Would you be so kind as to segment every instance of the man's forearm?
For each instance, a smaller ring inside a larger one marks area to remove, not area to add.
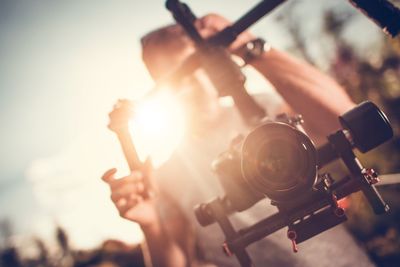
[[[264,53],[261,57],[254,60],[250,63],[267,78],[291,107],[294,111],[303,115],[308,125],[319,134],[325,136],[329,134],[334,130],[339,128],[339,123],[337,117],[348,110],[355,106],[345,91],[339,84],[330,77],[312,66],[285,53],[274,49]]]
[[[141,227],[145,236],[149,250],[152,262],[153,267],[185,267],[187,263],[186,256],[182,250],[172,238],[170,238],[166,230],[162,227],[161,223],[155,223],[150,226],[143,226]]]

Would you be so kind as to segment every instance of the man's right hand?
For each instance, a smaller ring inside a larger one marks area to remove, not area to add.
[[[137,223],[142,227],[150,227],[158,224],[159,218],[156,207],[156,196],[154,187],[145,180],[150,178],[145,176],[143,172],[138,171],[134,171],[128,176],[116,179],[114,176],[117,170],[114,168],[105,172],[102,178],[110,187],[111,191],[111,198],[121,217]]]
[[[203,38],[208,38],[218,33],[227,27],[233,25],[228,19],[218,14],[212,13],[204,16],[196,20],[195,25],[199,32]],[[245,31],[238,35],[236,39],[229,47],[229,51],[243,58],[243,53],[241,48],[247,43],[257,38],[249,31]]]

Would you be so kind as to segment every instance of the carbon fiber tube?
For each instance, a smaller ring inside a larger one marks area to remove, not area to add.
[[[400,9],[393,4],[387,0],[349,0],[349,2],[363,13],[372,20],[380,27],[382,28],[384,32],[394,37],[398,35],[400,31]]]

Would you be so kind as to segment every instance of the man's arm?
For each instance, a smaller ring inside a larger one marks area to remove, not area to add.
[[[279,93],[289,105],[292,110],[297,113],[302,114],[305,120],[307,130],[310,130],[312,137],[319,139],[324,138],[333,131],[339,128],[338,116],[355,106],[355,105],[341,86],[330,77],[309,64],[293,57],[281,51],[275,49],[271,49],[249,63],[268,80],[269,80]],[[231,24],[228,20],[217,14],[209,14],[199,19],[196,24],[199,29],[201,34],[205,37],[212,36]],[[229,50],[239,56],[243,56],[242,52],[242,47],[248,42],[256,38],[249,31],[245,31],[230,45]]]
[[[158,190],[151,173],[151,166],[146,162],[142,170],[138,170],[134,171],[128,176],[116,179],[115,177],[116,169],[112,169],[106,172],[102,178],[109,186],[111,191],[111,198],[121,217],[139,224],[144,234],[147,243],[153,267],[183,267],[187,265],[187,261],[185,253],[174,238],[169,232],[160,218],[160,213],[159,208],[161,199],[157,196]],[[128,125],[128,121],[132,114],[132,103],[126,100],[122,100],[115,105],[113,111],[109,114],[110,122],[108,126],[110,130],[116,133],[122,143],[128,144],[132,142],[129,134]]]
[[[338,119],[338,116],[349,110],[355,105],[342,87],[334,80],[330,77],[309,64],[276,49],[271,49],[259,57],[251,61],[250,64],[265,77],[266,77],[295,112],[302,114],[307,124],[315,134],[319,135],[326,136],[340,127]]]
[[[167,231],[163,228],[161,223],[158,223],[150,225],[141,227],[146,239],[147,245],[149,249],[153,267],[161,266],[164,267],[182,267],[187,266],[186,261],[186,257],[181,249],[173,239],[169,236]]]
[[[164,228],[159,216],[157,199],[153,196],[147,197],[143,197],[144,192],[148,191],[143,182],[143,174],[134,171],[131,175],[121,178],[115,180],[114,176],[116,169],[112,169],[104,174],[102,178],[105,182],[109,184],[112,193],[111,198],[119,212],[120,216],[128,220],[135,222],[139,224],[145,236],[151,258],[153,267],[182,267],[186,266],[186,256],[175,240],[170,236],[169,232]]]

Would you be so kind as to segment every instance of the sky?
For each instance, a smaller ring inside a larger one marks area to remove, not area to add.
[[[142,237],[136,226],[119,218],[111,203],[108,190],[100,180],[102,173],[113,166],[119,167],[121,176],[127,172],[117,139],[107,128],[108,114],[116,100],[122,98],[138,98],[154,86],[141,60],[139,40],[148,31],[174,21],[164,6],[164,1],[155,0],[143,1],[72,0],[68,1],[49,1],[0,0],[0,125],[1,129],[0,148],[0,218],[10,218],[17,235],[24,236],[34,234],[48,236],[56,223],[66,228],[71,235],[73,244],[79,247],[89,247],[106,238],[119,238],[131,242],[138,242]],[[327,9],[346,10],[351,9],[346,1],[314,0],[295,0],[299,3],[298,18],[304,25],[304,30],[311,38],[318,39],[322,11]],[[245,1],[231,0],[227,9],[227,1],[215,0],[186,0],[196,14],[200,16],[212,12],[217,12],[232,20],[236,19],[258,1],[250,0]],[[275,20],[285,14],[283,5],[271,15],[257,23],[252,29],[255,34],[266,39],[273,45],[281,49],[288,49],[291,45],[287,30]],[[348,40],[357,43],[365,52],[377,39],[379,29],[361,15],[356,17],[353,28],[349,28],[345,34],[352,37],[357,30],[360,38]],[[262,79],[249,70],[249,86],[255,91],[267,87]]]

